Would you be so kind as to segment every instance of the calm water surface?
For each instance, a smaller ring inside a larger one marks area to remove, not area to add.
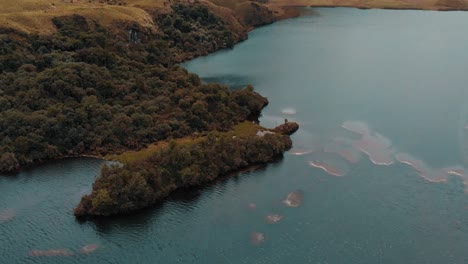
[[[256,172],[243,174],[182,196],[178,194],[157,208],[149,209],[130,217],[80,223],[71,214],[81,196],[89,191],[102,161],[90,159],[67,160],[38,167],[15,176],[0,177],[0,263],[344,263],[468,263],[468,198],[464,184],[467,164],[466,147],[468,116],[468,33],[468,13],[337,9],[319,9],[317,14],[280,22],[251,32],[249,40],[234,48],[186,63],[186,67],[206,80],[222,82],[236,89],[250,83],[271,100],[261,119],[262,125],[273,126],[282,123],[285,118],[299,122],[302,129],[293,137],[295,146],[281,161]],[[64,249],[75,255],[69,256],[41,257],[28,256],[32,250]],[[283,201],[295,189],[305,193],[302,205],[296,208],[287,207]],[[272,213],[285,216],[279,223],[269,224],[264,218]],[[251,235],[255,232],[264,234],[265,242],[252,246]],[[97,251],[82,255],[79,249],[88,244],[98,245]],[[338,178],[330,173],[345,175]]]

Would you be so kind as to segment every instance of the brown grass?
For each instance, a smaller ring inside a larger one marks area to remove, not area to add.
[[[91,3],[87,0],[74,0],[73,3],[63,0],[0,0],[0,27],[5,27],[12,28],[29,33],[50,34],[56,31],[51,19],[55,17],[76,14],[81,15],[92,21],[96,21],[104,25],[110,25],[117,21],[127,21],[136,22],[147,28],[156,29],[150,15],[143,8],[163,8],[164,4],[164,0],[127,0],[127,6],[110,5],[97,3]]]
[[[166,9],[169,5],[167,0],[125,0],[126,6],[101,4],[96,0],[92,4],[87,0],[67,0],[0,0],[0,27],[13,28],[27,33],[50,34],[56,30],[51,21],[53,17],[76,14],[81,15],[92,21],[96,21],[106,26],[110,25],[117,21],[125,21],[136,22],[150,29],[157,30],[150,16],[145,9]],[[460,9],[468,9],[468,0],[271,0],[267,5],[273,10],[278,18],[283,18],[298,15],[289,7],[306,6],[342,6],[366,8],[388,8],[445,10]],[[225,17],[233,18],[232,13],[248,1],[244,0],[200,0],[206,4],[212,5],[212,10]],[[235,28],[240,26],[237,21],[228,21]]]

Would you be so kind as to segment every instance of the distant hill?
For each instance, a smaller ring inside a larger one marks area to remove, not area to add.
[[[468,0],[271,0],[268,5],[275,6],[342,6],[364,8],[381,8],[404,9],[416,9],[439,10],[464,10],[468,9]]]
[[[116,21],[135,22],[142,26],[155,31],[159,30],[152,19],[152,12],[170,12],[170,6],[176,2],[199,2],[209,6],[212,11],[227,20],[233,21],[235,19],[248,26],[256,26],[272,22],[279,18],[290,17],[298,14],[290,8],[298,6],[347,6],[363,8],[390,8],[413,9],[454,10],[468,10],[468,0],[256,0],[252,1],[240,0],[185,0],[181,1],[167,0],[17,0],[13,1],[0,1],[0,27],[13,28],[28,33],[51,34],[57,31],[52,21],[52,17],[57,17],[76,14],[105,26],[115,25]]]

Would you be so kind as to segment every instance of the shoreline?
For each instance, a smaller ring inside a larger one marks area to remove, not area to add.
[[[93,186],[91,193],[82,197],[81,201],[74,211],[75,217],[86,219],[90,217],[129,214],[159,204],[175,192],[189,188],[198,188],[237,175],[262,168],[266,165],[279,160],[292,146],[290,132],[278,129],[268,130],[273,132],[263,135],[257,135],[259,125],[252,125],[249,121],[242,123],[250,128],[241,127],[229,132],[217,132],[211,133],[204,137],[186,140],[174,141],[166,145],[157,146],[139,153],[132,153],[128,156],[114,158],[125,165],[118,167],[103,167],[99,176]],[[181,157],[180,153],[185,153]]]
[[[304,7],[317,8],[342,8],[371,9],[396,10],[411,10],[434,11],[468,11],[468,1],[447,1],[447,3],[441,2],[433,2],[425,0],[419,1],[419,3],[412,3],[407,1],[397,0],[384,0],[362,1],[352,3],[348,3],[351,1],[341,1],[341,3],[336,3],[336,1],[328,0],[272,0],[265,5],[271,8],[289,8],[293,7],[300,8]]]

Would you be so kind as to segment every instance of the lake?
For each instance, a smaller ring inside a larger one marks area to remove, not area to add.
[[[278,162],[256,171],[225,179],[204,188],[174,195],[163,204],[129,216],[112,219],[80,222],[73,217],[72,211],[84,194],[89,193],[103,161],[92,159],[68,159],[39,166],[12,176],[0,177],[0,263],[311,263],[390,263],[468,263],[468,169],[468,74],[467,28],[468,13],[452,12],[328,9],[304,9],[304,16],[263,27],[251,32],[249,39],[233,48],[187,62],[183,65],[207,81],[221,82],[236,90],[251,83],[258,92],[269,98],[270,104],[263,112],[261,124],[268,127],[279,125],[286,119],[298,122],[302,128],[293,136],[294,147]],[[285,200],[291,192],[300,193],[299,206],[291,208]]]

